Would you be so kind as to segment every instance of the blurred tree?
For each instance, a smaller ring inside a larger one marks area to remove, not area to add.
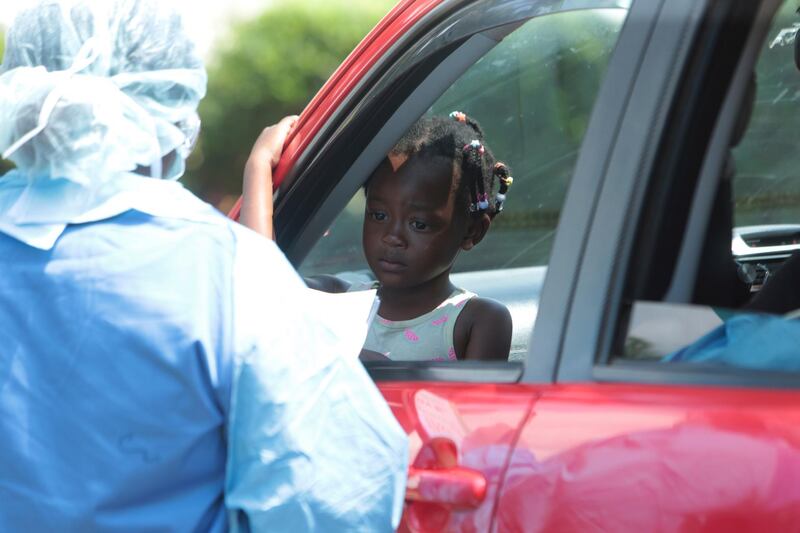
[[[302,2],[280,0],[259,17],[234,23],[226,37],[220,40],[208,65],[209,77],[208,94],[200,106],[203,128],[199,144],[188,164],[189,170],[184,180],[188,187],[205,199],[224,210],[241,191],[241,178],[245,161],[253,142],[262,129],[288,114],[298,114],[346,56],[391,7],[396,0],[313,0]]]
[[[13,164],[8,161],[4,160],[0,157],[0,177],[13,167]],[[4,56],[4,48],[5,42],[4,27],[0,25],[0,61]]]

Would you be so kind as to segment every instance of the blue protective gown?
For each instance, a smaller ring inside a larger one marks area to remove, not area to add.
[[[800,322],[796,319],[790,320],[777,315],[757,314],[748,313],[734,316],[715,329],[691,344],[666,356],[662,361],[669,362],[684,362],[720,364],[743,368],[758,370],[786,372],[800,372]]]
[[[357,360],[344,358],[342,341],[303,303],[304,285],[274,244],[228,220],[184,190],[171,198],[173,216],[128,210],[109,218],[68,225],[50,250],[37,249],[0,232],[0,531],[218,531],[251,529],[265,531],[389,531],[398,523],[403,495],[407,455],[405,435]]]

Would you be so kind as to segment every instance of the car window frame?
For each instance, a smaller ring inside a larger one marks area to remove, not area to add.
[[[306,168],[295,170],[296,177],[279,195],[275,210],[277,240],[293,264],[299,264],[316,238],[321,235],[359,187],[366,169],[372,168],[413,120],[407,123],[395,122],[384,135],[371,131],[362,134],[369,137],[372,144],[370,149],[353,150],[354,141],[347,133],[359,132],[365,116],[374,117],[376,113],[370,107],[380,96],[382,105],[391,105],[377,89],[371,96],[349,102],[350,109],[342,110],[341,125],[326,141],[313,163]],[[518,8],[527,2],[508,0],[501,4],[508,9],[508,18],[502,26],[494,26],[492,21],[481,15],[480,8],[488,0],[480,0],[461,9],[471,9],[476,27],[460,36],[451,34],[452,43],[445,38],[441,49],[430,51],[430,41],[424,43],[426,57],[405,72],[392,57],[381,82],[386,90],[398,91],[397,81],[392,79],[392,68],[400,83],[415,82],[437,76],[436,68],[450,61],[460,66],[446,66],[442,77],[450,76],[455,79],[496,44],[500,38],[531,18]],[[536,351],[536,362],[532,360],[531,342],[523,365],[516,362],[480,362],[475,365],[430,362],[425,364],[365,364],[376,379],[456,381],[470,381],[469,371],[485,373],[474,378],[475,382],[552,382],[555,360],[545,361],[547,357],[556,358],[556,350],[544,356],[542,350]],[[603,132],[616,128],[620,113],[596,112],[597,109],[619,108],[613,104],[615,93],[634,79],[629,75],[610,76],[610,69],[603,80],[581,150],[583,153],[590,130],[598,138],[587,144],[596,152],[600,152],[597,145],[608,136]],[[310,198],[304,183],[320,178],[326,162],[335,160],[331,155],[347,149],[348,144],[352,150],[340,158],[349,165],[342,164],[330,174],[341,178],[316,192],[317,198]],[[402,97],[390,96],[399,99],[390,117],[401,113],[414,117],[422,115],[436,97],[422,103],[411,101],[408,108],[400,109],[403,103],[409,102],[409,94],[400,93]],[[589,179],[590,187],[577,188],[570,184],[567,196],[579,197],[580,201],[573,204],[592,204],[599,189],[597,179]],[[573,229],[588,224],[584,209],[579,205],[568,211],[564,208],[559,224]],[[626,39],[626,56],[635,55],[636,45],[646,41],[647,36],[634,31],[632,36]],[[573,232],[566,238],[577,248],[582,248],[585,235]],[[435,23],[425,22],[433,31],[447,19],[447,13],[442,13]],[[610,61],[622,72],[624,61],[614,60],[620,47],[616,46]],[[592,1],[592,8],[608,7],[616,1]],[[635,0],[633,4],[661,5],[662,0]],[[502,10],[494,7],[494,23],[502,19]],[[535,335],[536,343],[545,342],[546,333]],[[620,31],[619,43],[626,31],[626,22]],[[559,245],[558,228],[553,248]],[[570,262],[563,259],[563,266],[568,269]],[[457,52],[465,50],[467,55],[459,57]]]
[[[646,50],[651,39],[657,17],[665,3],[660,0],[639,0],[633,2],[611,58],[591,116],[557,227],[546,279],[542,289],[538,312],[532,332],[523,380],[527,382],[542,383],[558,381],[565,339],[581,266],[583,264],[597,206],[608,172],[609,161],[623,124],[631,95],[642,70]]]
[[[624,225],[610,219],[608,209],[594,218],[594,226],[605,224],[610,232],[619,231],[619,239],[602,255],[595,245],[594,253],[587,253],[581,271],[583,287],[578,287],[563,350],[560,356],[557,379],[564,382],[589,381],[600,382],[770,388],[793,388],[800,385],[800,375],[706,364],[627,360],[612,357],[613,341],[628,330],[622,303],[627,290],[630,297],[630,276],[625,272],[640,260],[641,247],[636,248],[636,238],[641,229],[638,223],[645,205],[645,187],[649,188],[655,174],[662,170],[664,146],[659,146],[658,151],[642,161],[640,175],[647,176],[645,181],[632,175],[622,178],[618,173],[617,196],[628,200],[621,205],[629,212]],[[693,281],[717,181],[722,174],[741,99],[767,33],[772,16],[781,4],[780,0],[764,0],[755,6],[757,14],[751,17],[743,48],[732,70],[731,80],[717,96],[723,103],[708,136],[708,143],[694,187],[687,188],[683,199],[690,205],[681,234],[673,250],[677,257],[665,295],[672,300],[689,299]],[[673,64],[673,69],[688,67],[701,51],[709,36],[699,30],[709,24],[708,11],[715,2],[696,3],[700,17],[687,24],[685,37],[691,37],[690,43],[684,43],[685,57]],[[698,80],[682,79],[670,92],[671,102],[670,113],[681,113],[680,106],[687,103],[675,100],[681,89]],[[657,129],[663,136],[670,125],[663,116]],[[718,47],[714,53],[706,56],[704,61],[715,61],[722,52]],[[676,138],[671,148],[677,151],[686,138]],[[588,300],[604,302],[593,309],[586,309]],[[591,282],[603,284],[601,294],[590,287]],[[579,332],[580,325],[594,334],[592,338]],[[662,53],[670,49],[663,43],[654,42]],[[587,272],[587,261],[592,261],[593,272]],[[610,190],[604,191],[606,202],[611,195]],[[682,238],[685,232],[693,232],[687,240]],[[640,114],[640,119],[646,120],[653,117]],[[717,16],[713,22],[725,23]],[[669,4],[674,9],[679,1]],[[614,208],[621,209],[619,201]]]

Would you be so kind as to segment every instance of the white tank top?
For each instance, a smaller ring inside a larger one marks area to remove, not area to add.
[[[468,301],[477,295],[464,289],[456,288],[442,303],[433,310],[413,319],[398,321],[391,321],[377,315],[371,325],[364,345],[364,349],[379,353],[395,361],[453,361],[457,359],[454,347],[453,336],[456,319]],[[349,291],[372,289],[376,287],[374,283],[352,285]]]

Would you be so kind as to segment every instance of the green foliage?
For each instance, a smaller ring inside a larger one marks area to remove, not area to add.
[[[4,160],[0,157],[0,177],[13,167],[13,164],[9,161]],[[5,42],[4,27],[0,24],[0,59],[2,59],[4,55],[4,48]]]
[[[347,55],[389,9],[394,0],[320,0],[299,3],[286,0],[275,4],[259,17],[234,23],[226,38],[220,41],[208,66],[209,77],[208,94],[200,107],[203,129],[196,154],[189,160],[189,172],[184,181],[198,194],[216,204],[240,193],[243,167],[252,144],[262,129],[288,114],[298,114]]]

